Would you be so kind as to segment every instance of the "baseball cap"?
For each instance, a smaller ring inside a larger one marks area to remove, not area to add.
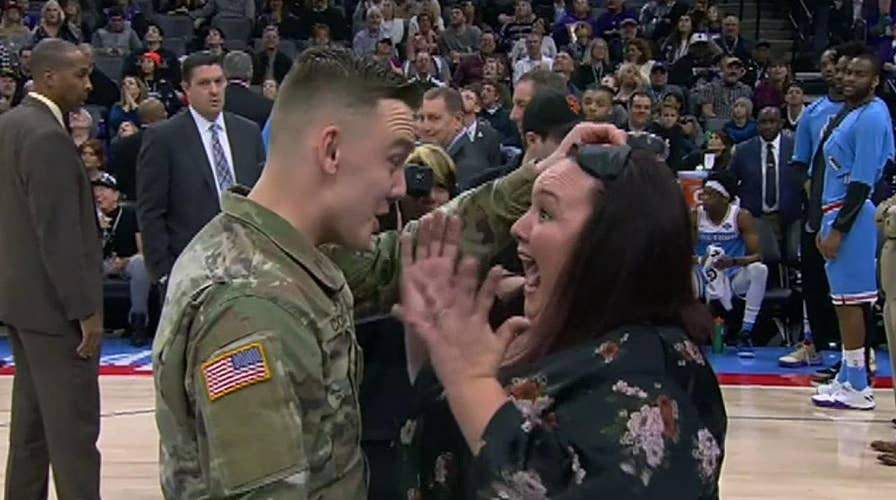
[[[630,17],[625,19],[620,22],[620,26],[624,26],[628,24],[639,25],[639,21],[637,19],[631,18]]]
[[[707,33],[694,33],[690,39],[690,44],[701,43],[709,43],[710,39]]]
[[[769,48],[771,47],[771,43],[767,40],[760,40],[756,42],[755,47],[756,48],[760,48],[762,47]]]
[[[668,72],[668,69],[666,64],[662,62],[656,62],[651,68],[650,72],[651,74],[655,72]]]
[[[109,188],[117,191],[119,189],[117,181],[114,176],[105,172],[101,172],[100,177],[90,182],[94,186],[100,186]]]
[[[11,67],[7,66],[2,66],[4,67],[0,67],[0,77],[10,77],[14,78],[18,76],[17,75],[16,70]]]
[[[577,111],[578,105],[570,100],[569,96],[563,93],[554,91],[547,91],[538,94],[532,99],[525,109],[522,120],[522,126],[523,132],[533,132],[542,136],[546,135],[553,129],[577,123],[582,119]]]
[[[727,67],[733,65],[743,66],[743,61],[739,58],[735,56],[730,56],[728,57],[727,57],[724,63],[726,68]]]
[[[17,0],[9,0],[3,4],[3,10],[16,9],[17,9],[21,12],[24,10]]]
[[[151,59],[156,65],[156,66],[160,66],[162,63],[162,59],[160,55],[156,52],[146,52],[142,55],[142,59],[143,58]]]

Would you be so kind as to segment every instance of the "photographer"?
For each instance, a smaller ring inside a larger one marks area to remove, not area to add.
[[[406,161],[405,174],[407,186],[407,196],[399,202],[398,225],[400,229],[405,222],[417,219],[446,203],[456,194],[454,187],[456,183],[455,177],[456,167],[449,155],[440,147],[429,144],[417,146]]]

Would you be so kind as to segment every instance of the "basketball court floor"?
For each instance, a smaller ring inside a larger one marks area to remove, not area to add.
[[[876,439],[896,440],[896,430],[889,421],[896,416],[892,389],[884,388],[876,390],[877,410],[869,412],[825,410],[814,408],[808,401],[813,389],[805,385],[809,369],[789,371],[777,368],[775,361],[782,351],[774,348],[758,349],[756,360],[745,362],[730,353],[710,357],[722,383],[730,422],[721,485],[723,500],[809,499],[826,500],[896,498],[896,468],[879,465],[867,444]],[[161,498],[157,475],[157,434],[153,417],[153,392],[148,351],[135,350],[115,340],[105,345],[100,382],[102,394],[102,430],[99,445],[103,455],[103,499],[108,500],[153,500]],[[0,455],[6,456],[12,376],[10,367],[0,368]],[[877,387],[890,387],[890,364],[885,352],[878,352],[879,370]],[[0,359],[12,362],[5,339],[0,339]],[[831,363],[835,354],[829,353],[825,362]],[[0,467],[0,485],[5,480]]]

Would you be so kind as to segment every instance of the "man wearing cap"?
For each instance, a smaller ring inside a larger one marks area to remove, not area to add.
[[[738,58],[729,56],[722,59],[720,63],[721,78],[712,82],[696,92],[696,98],[703,118],[709,118],[732,119],[735,102],[740,98],[752,99],[752,88],[740,82],[744,72],[743,62]]]
[[[652,97],[654,103],[659,104],[668,93],[675,93],[683,98],[684,105],[683,109],[688,109],[684,90],[679,86],[669,84],[669,77],[667,65],[663,62],[656,62],[652,67],[650,73],[650,85],[646,92]]]
[[[120,205],[120,192],[117,180],[111,174],[102,173],[92,184],[102,234],[103,252],[103,270],[105,278],[122,278],[127,280],[129,284],[130,309],[128,319],[132,334],[131,343],[136,346],[146,345],[147,339],[147,320],[150,280],[142,255],[142,244],[136,210],[131,206]]]
[[[624,60],[624,46],[630,41],[638,37],[639,21],[634,18],[624,18],[619,25],[619,36],[611,38],[608,43],[610,56],[612,63],[618,65]]]
[[[0,112],[5,111],[17,105],[21,99],[21,94],[18,90],[18,84],[15,72],[12,68],[0,67]]]
[[[716,58],[720,50],[710,39],[708,33],[694,33],[691,37],[687,54],[677,60],[670,68],[669,81],[684,88],[693,88],[699,84],[707,83],[715,79],[715,73],[712,69]]]

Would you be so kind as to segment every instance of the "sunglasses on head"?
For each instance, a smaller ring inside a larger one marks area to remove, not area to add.
[[[601,180],[610,181],[614,180],[620,176],[624,170],[632,151],[641,150],[655,154],[657,158],[664,161],[668,153],[668,147],[665,141],[657,135],[641,132],[639,133],[627,133],[627,144],[617,146],[588,144],[578,147],[576,151],[576,160],[579,166],[587,173]]]

